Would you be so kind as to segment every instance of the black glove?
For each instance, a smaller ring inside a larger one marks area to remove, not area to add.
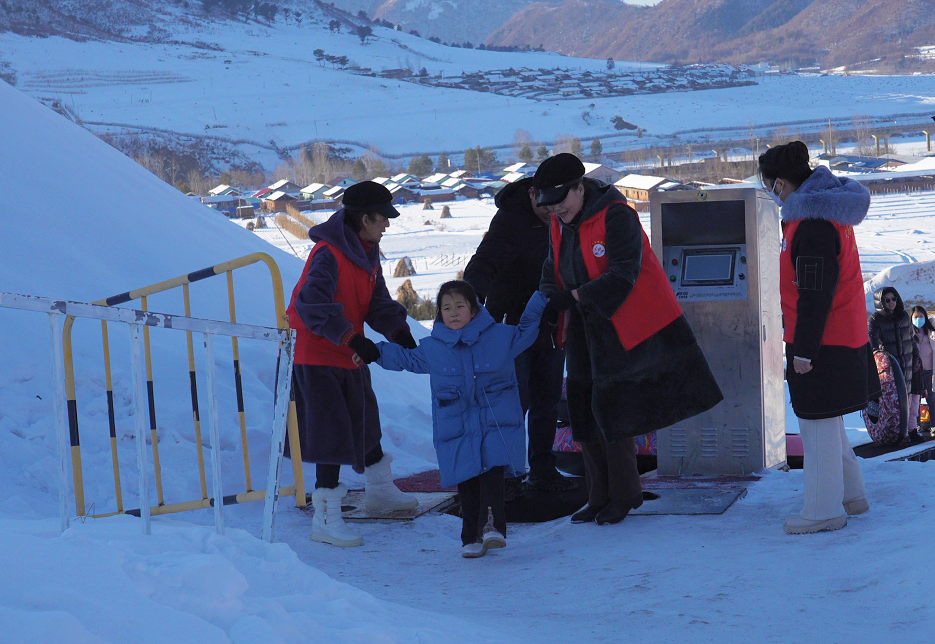
[[[354,350],[355,352],[365,363],[370,364],[381,357],[380,352],[375,343],[364,336],[359,334],[355,334],[348,343],[348,346]]]
[[[560,311],[564,311],[570,308],[576,304],[576,300],[569,289],[550,292],[547,297],[548,301],[544,311],[544,315]]]
[[[401,329],[394,335],[393,342],[401,346],[406,349],[414,349],[418,346],[408,327],[405,327]]]
[[[540,350],[556,347],[556,337],[558,317],[558,313],[553,311],[544,313],[539,326],[539,332],[534,346]]]

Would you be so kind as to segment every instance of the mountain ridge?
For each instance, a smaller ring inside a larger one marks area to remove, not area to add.
[[[486,39],[485,45],[503,46],[542,45],[548,50],[569,55],[669,63],[724,62],[735,64],[766,61],[793,66],[855,66],[879,60],[888,71],[924,70],[933,66],[912,57],[917,47],[935,44],[935,0],[903,0],[897,4],[887,0],[664,0],[653,7],[637,7],[610,0],[567,0],[557,3],[535,3],[516,14]]]

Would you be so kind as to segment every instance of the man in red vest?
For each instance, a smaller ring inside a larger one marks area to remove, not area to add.
[[[339,482],[340,465],[347,464],[366,475],[365,504],[371,511],[413,510],[419,502],[395,488],[390,468],[392,457],[382,452],[379,412],[367,365],[380,356],[375,344],[364,335],[364,322],[390,340],[407,348],[417,348],[409,328],[405,308],[390,297],[381,271],[379,243],[391,219],[400,215],[391,204],[392,195],[384,186],[367,180],[349,187],[343,195],[343,208],[322,224],[310,228],[309,236],[315,243],[287,308],[291,327],[297,330],[293,382],[303,461],[316,463],[316,487],[312,496],[314,509],[311,539],[343,547],[362,545],[362,539],[343,522],[340,504],[348,489]]]
[[[571,517],[573,522],[618,523],[643,502],[633,437],[662,428],[708,410],[724,398],[633,209],[617,189],[585,177],[585,167],[575,155],[563,153],[545,160],[534,175],[534,184],[540,193],[538,204],[548,206],[553,213],[550,254],[543,267],[540,289],[549,294],[548,310],[562,311],[559,321],[559,338],[566,350],[567,398],[573,437],[582,444],[589,491],[589,504]]]

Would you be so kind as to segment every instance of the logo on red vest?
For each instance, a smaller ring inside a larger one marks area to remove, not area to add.
[[[604,256],[606,252],[605,246],[600,242],[595,242],[592,248],[592,252],[594,256],[599,258]]]

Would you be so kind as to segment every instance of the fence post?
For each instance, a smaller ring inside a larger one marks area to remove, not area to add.
[[[129,324],[131,368],[133,385],[133,407],[135,422],[135,438],[137,445],[137,457],[140,503],[140,514],[143,525],[143,534],[151,535],[151,523],[148,478],[146,471],[145,444],[146,420],[143,415],[143,407],[141,403],[143,399],[144,393],[142,369],[140,328],[138,324]]]
[[[49,318],[52,348],[53,382],[55,391],[54,398],[54,413],[56,426],[59,478],[59,491],[60,521],[62,533],[68,528],[68,473],[67,456],[69,440],[66,425],[64,373],[63,366],[63,340],[58,321],[58,314],[49,313]]]
[[[279,485],[283,465],[287,420],[291,403],[290,398],[294,332],[288,342],[284,342],[280,348],[274,411],[271,436],[268,472],[264,510],[263,539],[271,543],[275,537],[275,520],[279,498]]]
[[[214,356],[213,334],[204,331],[206,374],[206,380],[208,391],[208,420],[212,451],[211,457],[212,467],[212,490],[216,530],[219,534],[224,535],[223,505],[224,500],[221,471],[220,439],[218,413],[216,381],[216,370]]]

